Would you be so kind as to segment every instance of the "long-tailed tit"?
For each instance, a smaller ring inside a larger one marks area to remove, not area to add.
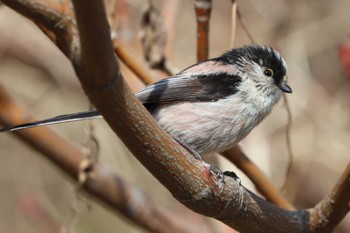
[[[160,125],[166,131],[183,145],[200,154],[204,155],[214,152],[219,152],[234,146],[251,132],[271,111],[273,107],[280,99],[283,93],[292,93],[292,89],[287,84],[287,65],[279,53],[274,49],[258,45],[251,45],[231,50],[218,57],[191,66],[176,75],[149,85],[137,93],[136,97],[142,102]],[[0,129],[0,132],[11,131],[45,125],[101,117],[100,113],[96,111],[90,111],[63,115],[41,121]]]

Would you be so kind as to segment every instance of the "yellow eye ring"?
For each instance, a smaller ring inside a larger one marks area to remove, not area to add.
[[[272,69],[268,68],[267,67],[264,71],[264,75],[268,77],[272,77],[274,73]]]

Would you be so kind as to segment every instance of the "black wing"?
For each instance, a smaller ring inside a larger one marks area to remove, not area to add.
[[[148,86],[136,94],[136,96],[142,103],[147,104],[176,101],[215,101],[224,98],[237,92],[237,88],[241,81],[241,78],[234,73],[236,72],[227,72],[228,69],[221,71],[222,69],[208,70],[202,70],[198,67],[194,66],[175,76],[157,82]],[[204,63],[213,63],[213,61],[207,61],[196,66],[209,67]],[[191,72],[197,70],[201,72]]]

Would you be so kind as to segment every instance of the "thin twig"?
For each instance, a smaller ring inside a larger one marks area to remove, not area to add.
[[[232,0],[231,11],[231,35],[230,44],[230,48],[234,48],[235,44],[236,31],[237,25],[236,26],[237,10],[237,2],[236,0]]]
[[[118,39],[114,38],[113,40],[114,50],[117,55],[124,64],[138,77],[146,84],[149,84],[154,82],[155,80],[149,70],[134,56],[131,53],[126,47],[126,46],[121,43]]]
[[[197,22],[197,60],[198,62],[203,61],[208,59],[209,53],[209,22],[211,13],[212,5],[212,1],[210,0],[196,0],[195,3],[195,10]]]
[[[249,30],[240,12],[239,8],[237,8],[237,16],[240,23],[243,29],[251,42],[251,43],[256,44],[257,44]]]
[[[285,186],[287,183],[288,178],[290,174],[293,164],[293,159],[292,142],[291,138],[292,120],[292,115],[289,103],[286,94],[284,94],[283,97],[286,111],[287,115],[286,135],[286,142],[288,154],[288,163],[287,168],[285,174],[285,178],[283,183],[281,186],[281,190],[283,190],[286,188]]]
[[[145,59],[148,63],[151,68],[158,68],[164,66],[165,58],[165,53],[167,34],[167,29],[161,14],[157,7],[155,6],[151,0],[149,0],[146,5],[142,13],[140,29],[140,36],[143,53]]]
[[[310,215],[309,226],[309,232],[325,233],[332,232],[335,226],[349,213],[350,197],[350,163],[348,163],[345,169],[340,178],[336,183],[328,195],[319,203],[313,208],[309,210]]]
[[[167,38],[165,52],[166,58],[170,57],[172,54],[172,49],[175,33],[175,22],[177,22],[177,18],[179,6],[180,3],[179,0],[166,0],[163,7],[162,11],[162,15],[164,19],[164,24],[166,25],[167,31]]]

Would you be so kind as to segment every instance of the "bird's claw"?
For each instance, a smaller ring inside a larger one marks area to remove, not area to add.
[[[239,183],[240,187],[241,185],[241,180],[237,175],[235,172],[229,171],[224,171],[223,174],[232,178]]]

